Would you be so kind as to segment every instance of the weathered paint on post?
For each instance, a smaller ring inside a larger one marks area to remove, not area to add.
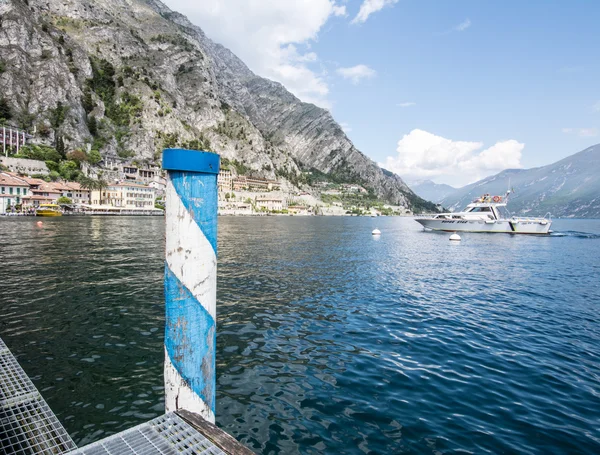
[[[165,300],[166,306],[165,351],[165,400],[166,412],[185,409],[195,412],[214,423],[215,419],[215,402],[216,292],[217,243],[217,206],[218,202],[217,177],[220,161],[219,155],[207,152],[177,149],[168,149],[163,151],[163,168],[167,171],[166,204],[165,212],[166,224]]]

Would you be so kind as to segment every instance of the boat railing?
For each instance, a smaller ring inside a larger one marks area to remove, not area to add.
[[[416,214],[415,216],[416,218],[425,219],[434,219],[439,217],[442,215],[449,215],[447,214],[442,214],[438,213],[436,214]]]
[[[539,223],[546,224],[550,222],[551,222],[551,217],[550,219],[549,214],[547,214],[543,217],[519,217],[515,216],[511,217],[511,221],[516,222],[520,222]]]

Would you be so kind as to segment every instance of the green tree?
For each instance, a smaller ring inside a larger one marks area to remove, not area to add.
[[[26,110],[22,110],[24,111],[19,112],[16,118],[19,127],[23,129],[29,129],[33,124],[34,119],[35,121],[36,115],[34,114],[30,113]]]
[[[60,174],[54,170],[49,173],[48,177],[50,180],[51,181],[56,181],[60,178]]]
[[[89,131],[92,136],[96,136],[98,133],[98,123],[96,117],[92,115],[91,114],[88,118],[88,127]]]
[[[56,151],[59,153],[62,158],[66,158],[66,152],[65,147],[64,140],[62,136],[57,136],[56,139]]]
[[[30,159],[42,161],[52,161],[57,162],[61,160],[60,154],[52,147],[41,145],[28,144],[20,148],[20,155]]]
[[[95,180],[88,177],[83,174],[80,174],[77,181],[81,186],[84,189],[91,190],[95,189]]]
[[[53,171],[58,173],[59,169],[59,165],[58,162],[49,160],[48,159],[45,163],[47,167],[50,171]]]
[[[74,161],[69,160],[63,161],[59,164],[59,172],[61,176],[66,180],[75,180],[79,173],[79,165]]]
[[[64,106],[60,100],[57,104],[56,108],[51,111],[50,118],[51,124],[56,131],[64,123],[67,114],[69,110],[69,106]]]
[[[51,147],[47,146],[40,146],[41,149],[43,154],[43,158],[44,160],[48,160],[58,162],[61,160],[61,156],[57,151],[57,150]]]
[[[102,160],[102,157],[98,150],[91,150],[88,155],[88,161],[92,164],[96,164]]]
[[[60,204],[72,204],[72,200],[69,198],[65,196],[62,196],[58,198],[57,203]]]
[[[84,91],[84,93],[81,101],[85,111],[87,115],[88,114],[95,108],[95,104],[92,96],[92,92],[88,86]]]

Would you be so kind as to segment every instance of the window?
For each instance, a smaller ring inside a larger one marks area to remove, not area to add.
[[[503,206],[497,207],[497,209],[500,216],[500,218],[508,219],[511,218],[511,215],[507,208]]]
[[[1,194],[5,194],[5,187],[1,187]]]
[[[27,195],[27,188],[24,188],[23,191],[23,195]]]
[[[9,194],[11,194],[12,196],[13,192],[13,187],[10,187],[9,190]]]

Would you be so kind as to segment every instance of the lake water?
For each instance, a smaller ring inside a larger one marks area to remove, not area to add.
[[[553,227],[557,234],[549,237],[466,234],[458,245],[448,241],[449,234],[424,232],[414,220],[405,218],[219,218],[217,390],[217,423],[256,452],[268,454],[507,453],[553,454],[600,453],[600,221],[557,220]],[[34,218],[0,219],[0,334],[78,444],[82,445],[153,418],[164,411],[162,379],[164,312],[162,288],[164,228],[162,218],[65,217],[45,220],[41,229]],[[370,233],[376,226],[384,233],[377,241]]]

